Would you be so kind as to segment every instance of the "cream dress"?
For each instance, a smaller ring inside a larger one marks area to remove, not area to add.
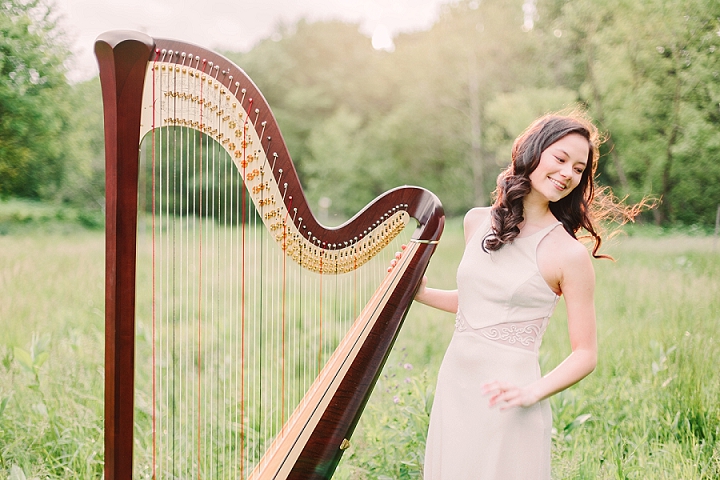
[[[440,368],[427,441],[424,480],[549,480],[552,416],[548,401],[544,400],[528,408],[516,407],[503,411],[488,407],[489,397],[481,394],[482,384],[497,380],[523,386],[541,377],[537,353],[544,332],[558,299],[540,274],[536,259],[536,250],[542,239],[561,222],[556,223],[526,237],[517,238],[497,251],[486,253],[482,248],[482,241],[490,230],[489,217],[468,242],[457,273],[458,299],[459,304],[455,331]]]

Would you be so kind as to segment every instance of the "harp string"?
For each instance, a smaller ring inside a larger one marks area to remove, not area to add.
[[[149,183],[152,221],[150,247],[152,332],[150,336],[152,391],[149,401],[151,458],[138,462],[139,477],[174,478],[203,477],[212,478],[245,478],[298,405],[322,368],[382,278],[382,273],[396,247],[388,247],[389,254],[376,256],[367,266],[343,273],[321,253],[319,273],[287,260],[284,243],[278,244],[246,192],[247,163],[229,164],[234,161],[210,135],[181,125],[163,123],[162,118],[202,118],[207,128],[217,129],[218,117],[190,111],[194,105],[166,92],[194,92],[210,102],[210,89],[200,78],[183,76],[176,68],[153,71],[153,118],[147,153],[152,179]],[[285,225],[293,221],[292,199],[286,199]],[[260,202],[271,202],[273,192],[260,190]],[[358,267],[360,252],[352,249],[350,260]],[[221,98],[212,101],[222,109],[226,102]],[[303,243],[302,259],[310,247]],[[246,140],[243,156],[250,155]],[[289,237],[284,226],[282,240]],[[373,263],[380,265],[372,275]]]
[[[155,248],[156,240],[156,204],[155,199],[156,183],[155,118],[155,112],[153,112],[152,135],[151,141],[152,145],[151,161],[152,179],[151,209],[152,213],[152,251],[151,255],[152,259],[152,313],[151,311],[152,344],[151,348],[152,354],[152,396],[152,464],[151,469],[153,478],[156,477],[157,454],[156,449],[157,444],[156,427],[156,388],[156,314],[156,292],[155,288],[156,282],[156,252]],[[155,71],[153,68],[153,97],[155,97]]]

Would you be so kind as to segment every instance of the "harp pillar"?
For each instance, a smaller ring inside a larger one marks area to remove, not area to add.
[[[132,100],[141,96],[148,59],[155,44],[150,37],[136,32],[110,32],[99,37],[94,49],[98,60],[103,94],[106,167],[106,267],[105,326],[105,479],[110,480],[132,479],[132,446],[133,448],[135,297],[135,281],[137,218],[139,124],[141,109],[139,102]]]

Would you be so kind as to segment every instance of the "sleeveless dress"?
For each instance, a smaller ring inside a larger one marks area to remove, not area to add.
[[[529,236],[518,238],[496,251],[486,253],[482,248],[482,241],[490,230],[489,217],[469,240],[457,271],[458,307],[455,330],[440,368],[431,416],[426,448],[424,480],[549,480],[552,418],[548,399],[527,408],[515,407],[502,411],[497,407],[488,407],[489,396],[482,395],[482,384],[497,380],[524,386],[540,378],[538,351],[542,337],[558,299],[540,274],[536,260],[536,250],[541,240],[561,222],[553,224]]]

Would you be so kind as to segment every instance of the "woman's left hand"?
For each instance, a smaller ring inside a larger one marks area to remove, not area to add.
[[[509,408],[518,406],[523,407],[530,407],[539,401],[536,395],[532,393],[528,387],[521,387],[505,382],[494,381],[483,385],[482,388],[483,395],[490,395],[489,404],[490,408],[499,404],[501,411]]]

